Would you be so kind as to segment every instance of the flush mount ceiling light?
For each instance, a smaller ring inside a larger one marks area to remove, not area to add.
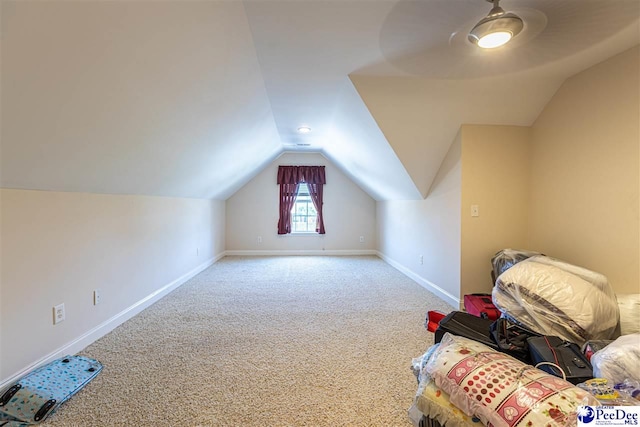
[[[311,128],[307,126],[302,126],[297,128],[297,131],[302,134],[306,134],[310,132],[311,132]]]
[[[523,22],[521,18],[512,13],[506,13],[499,5],[499,0],[486,0],[494,5],[487,16],[478,22],[470,32],[468,36],[468,40],[482,48],[491,49],[504,45],[520,33],[523,28]]]

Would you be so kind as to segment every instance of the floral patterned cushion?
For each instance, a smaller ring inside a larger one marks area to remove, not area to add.
[[[536,427],[575,426],[577,407],[583,405],[595,406],[599,404],[597,400],[587,392],[559,378],[553,376],[475,341],[445,333],[440,345],[431,357],[425,368],[427,373],[435,380],[436,385],[449,394],[451,402],[469,416],[476,415],[485,425],[497,427]]]

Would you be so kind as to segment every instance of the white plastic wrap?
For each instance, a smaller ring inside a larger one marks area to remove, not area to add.
[[[578,387],[587,391],[600,401],[601,405],[612,406],[635,406],[640,403],[629,393],[624,388],[616,389],[611,381],[605,378],[593,378],[577,385]]]
[[[507,248],[502,250],[501,250],[494,255],[491,260],[493,272],[494,280],[503,273],[514,265],[533,256],[542,255],[538,252]]]
[[[640,333],[640,294],[620,294],[616,295],[620,312],[620,317],[621,335],[624,335],[636,333]]]
[[[416,376],[420,387],[421,387],[423,383],[431,379],[425,369],[427,363],[430,358],[434,353],[438,347],[440,343],[436,343],[428,348],[426,352],[421,356],[412,360],[412,370]],[[418,389],[418,394],[420,391]]]
[[[427,363],[425,369],[439,387],[449,395],[451,403],[469,416],[476,416],[486,425],[497,427],[526,426],[540,426],[563,427],[576,425],[576,412],[578,407],[584,405],[595,406],[600,404],[592,395],[568,382],[526,364],[475,341],[446,333],[437,349]]]
[[[623,381],[625,382],[615,384],[615,389],[622,391],[631,396],[638,401],[637,405],[640,405],[640,381],[628,380]]]
[[[615,384],[622,383],[626,381],[640,382],[640,333],[623,335],[607,346],[593,354],[591,361],[594,373],[594,377],[606,378]]]
[[[503,314],[528,328],[545,335],[554,335],[582,346],[588,340],[602,340],[612,338],[619,321],[619,310],[615,295],[606,278],[601,274],[545,256],[534,256],[516,264],[497,278],[492,297],[495,305]]]

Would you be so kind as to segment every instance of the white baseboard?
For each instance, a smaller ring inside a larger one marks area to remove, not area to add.
[[[401,264],[378,251],[376,251],[376,255],[395,268],[431,292],[435,294],[453,307],[454,309],[459,310],[461,305],[459,298],[453,295],[426,279]]]
[[[34,369],[61,357],[79,352],[89,345],[105,335],[126,321],[130,319],[180,286],[225,256],[224,251],[213,258],[208,260],[132,305],[68,343],[36,361],[30,364],[14,374],[0,382],[0,391]]]
[[[376,250],[228,250],[224,253],[228,256],[348,256],[377,255]]]

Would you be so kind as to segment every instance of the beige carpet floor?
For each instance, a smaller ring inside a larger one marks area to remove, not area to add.
[[[423,322],[427,309],[450,311],[451,307],[377,257],[297,257],[226,257],[135,317],[85,349],[81,354],[98,359],[104,366],[102,373],[47,420],[45,426],[411,426],[407,413],[417,388],[416,380],[410,368],[412,358],[421,355],[432,342],[432,335],[424,329]]]

